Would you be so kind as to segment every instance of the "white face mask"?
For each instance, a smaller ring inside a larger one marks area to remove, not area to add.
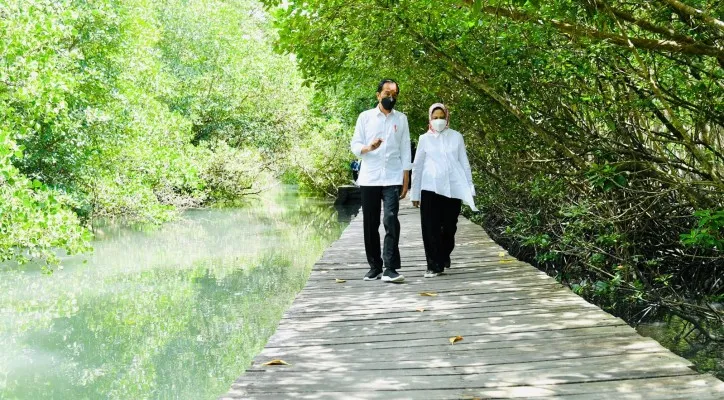
[[[437,132],[441,132],[445,129],[447,125],[447,121],[444,119],[436,119],[431,121],[431,123],[433,130]]]

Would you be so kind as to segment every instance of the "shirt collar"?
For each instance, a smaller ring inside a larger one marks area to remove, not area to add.
[[[375,107],[376,113],[376,115],[380,115],[385,116],[385,115],[380,108],[379,104]],[[390,113],[389,115],[394,115],[396,114],[396,110],[393,109]]]

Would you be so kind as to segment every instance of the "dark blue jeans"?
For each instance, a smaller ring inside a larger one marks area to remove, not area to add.
[[[399,197],[402,186],[360,186],[362,205],[364,238],[366,257],[371,268],[382,269],[384,264],[385,268],[396,270],[400,268],[400,257],[398,244],[400,235],[400,224],[398,219],[399,203]],[[385,229],[384,246],[382,254],[380,248],[380,237],[379,232],[381,203],[385,204],[382,221]]]

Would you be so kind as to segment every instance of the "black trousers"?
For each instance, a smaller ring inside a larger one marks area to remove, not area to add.
[[[360,186],[363,216],[364,243],[367,260],[371,268],[382,269],[384,264],[385,268],[396,270],[400,268],[399,240],[400,234],[400,224],[398,219],[399,203],[399,197],[401,190],[401,186]],[[379,232],[381,203],[384,203],[384,212],[382,220],[385,227],[384,248],[382,253],[380,249],[380,237]]]
[[[457,229],[457,222],[461,209],[462,200],[449,198],[430,191],[422,190],[420,205],[422,234],[428,269],[437,272],[443,272],[446,265],[450,265],[450,257],[455,245],[454,237]]]

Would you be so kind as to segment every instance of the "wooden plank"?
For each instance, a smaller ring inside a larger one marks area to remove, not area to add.
[[[282,319],[296,319],[327,317],[343,317],[348,316],[352,317],[360,315],[388,317],[402,313],[431,312],[450,310],[457,310],[462,311],[472,309],[503,311],[511,311],[527,309],[534,310],[545,310],[574,307],[596,308],[591,303],[572,301],[569,297],[562,297],[541,299],[531,306],[529,300],[518,300],[502,301],[494,303],[464,303],[454,304],[444,303],[440,304],[424,303],[420,302],[415,306],[398,307],[388,310],[366,307],[355,307],[341,308],[334,311],[324,308],[299,308],[286,312]]]
[[[282,393],[285,398],[312,399],[471,399],[490,399],[494,398],[535,399],[572,398],[579,399],[632,399],[641,400],[678,399],[703,400],[714,399],[721,400],[724,392],[724,383],[717,380],[712,382],[702,376],[685,375],[643,379],[639,378],[608,381],[599,381],[569,384],[531,384],[503,387],[454,389],[447,387],[437,389],[423,390],[395,385],[386,380],[377,381],[375,390],[354,391],[333,391],[311,392],[289,390],[284,392],[246,393],[244,387],[234,388],[224,399],[244,398],[249,399],[278,399]]]
[[[420,339],[445,339],[450,337],[449,332],[434,332],[427,329],[418,332],[410,331],[389,336],[381,336],[372,338],[366,335],[355,336],[351,335],[342,337],[327,337],[311,335],[295,332],[281,333],[269,339],[268,346],[279,346],[283,343],[292,343],[302,345],[325,344],[333,343],[337,344],[352,343],[369,343],[373,345],[389,341],[397,342],[396,347],[400,347],[399,343],[404,341]],[[613,322],[606,322],[586,327],[566,327],[562,328],[557,326],[553,328],[543,327],[539,329],[528,327],[520,327],[516,329],[511,329],[503,335],[496,332],[481,333],[476,330],[460,329],[459,334],[465,337],[482,337],[491,336],[503,341],[507,338],[514,338],[518,336],[541,337],[557,337],[570,335],[571,340],[577,339],[571,332],[583,330],[594,330],[616,328],[628,326],[619,321]],[[631,333],[635,332],[629,327]]]
[[[653,347],[641,347],[631,350],[613,348],[596,350],[594,353],[537,351],[532,350],[509,356],[497,356],[492,352],[482,356],[467,356],[463,354],[446,355],[438,353],[437,357],[429,356],[422,358],[386,361],[357,361],[352,363],[336,359],[310,361],[303,358],[288,358],[288,366],[266,366],[259,362],[252,365],[248,371],[263,370],[268,370],[301,375],[319,373],[323,375],[327,372],[349,372],[353,373],[376,370],[386,371],[393,376],[397,371],[410,370],[423,371],[427,374],[448,369],[469,369],[473,371],[482,366],[494,371],[506,371],[512,365],[516,371],[523,365],[530,365],[526,369],[544,370],[555,365],[566,365],[588,360],[593,366],[598,358],[609,359],[624,359],[635,356],[640,356],[639,361],[650,359],[657,360],[664,351]],[[672,354],[668,353],[673,358],[669,361],[688,367],[688,363],[682,363],[679,358]],[[242,377],[241,381],[247,380]]]
[[[415,310],[420,307],[427,308],[435,307],[460,308],[468,306],[478,306],[493,307],[504,306],[512,302],[519,303],[524,303],[529,306],[554,303],[561,304],[575,304],[581,300],[576,298],[566,297],[564,293],[539,293],[533,296],[529,291],[528,292],[496,293],[476,296],[475,301],[467,301],[467,298],[460,296],[448,296],[440,299],[424,297],[416,293],[412,296],[398,297],[394,307],[389,307],[389,315],[399,310]],[[308,298],[303,302],[292,305],[288,311],[289,315],[299,312],[321,312],[332,313],[343,311],[373,310],[383,297],[368,299],[361,299],[357,296],[348,296],[338,295],[339,299],[332,303],[321,298]],[[384,308],[377,312],[385,312]]]
[[[293,304],[293,309],[314,306],[329,307],[330,310],[341,305],[350,306],[361,306],[370,307],[379,306],[381,299],[387,299],[391,305],[387,308],[392,309],[408,302],[428,304],[433,304],[447,303],[460,304],[464,302],[476,303],[499,302],[499,301],[529,299],[532,306],[537,298],[561,297],[566,295],[565,290],[551,285],[551,289],[509,288],[505,290],[489,291],[474,293],[468,293],[464,291],[444,292],[439,292],[435,290],[410,291],[375,295],[371,293],[369,296],[360,297],[359,293],[348,293],[340,292],[336,295],[330,294],[323,296],[303,293],[298,296],[298,303]],[[420,293],[434,293],[435,297],[425,297]]]
[[[478,388],[503,388],[522,385],[531,381],[528,372],[499,372],[464,374],[459,372],[445,375],[432,371],[421,370],[420,375],[397,374],[386,371],[369,371],[353,375],[342,372],[340,373],[327,372],[323,374],[270,374],[250,372],[250,380],[244,381],[243,388],[247,393],[264,393],[286,391],[312,392],[336,390],[353,392],[378,390],[382,382],[389,387],[413,388],[420,390],[445,388],[454,390]],[[537,385],[556,385],[563,386],[571,384],[631,379],[638,379],[663,376],[673,377],[697,374],[676,362],[647,363],[640,361],[624,368],[615,363],[607,365],[588,365],[589,371],[582,370],[578,367],[562,367],[544,370],[536,370],[536,377],[531,383]]]
[[[468,304],[470,307],[450,308],[433,308],[435,307],[426,308],[399,310],[395,312],[397,318],[401,319],[423,315],[439,317],[449,315],[477,315],[491,317],[502,317],[516,315],[541,314],[580,310],[580,306],[576,305],[566,305],[531,308],[522,308],[518,305],[506,307],[475,307],[475,304]],[[345,311],[333,314],[327,313],[319,313],[311,315],[302,313],[298,313],[291,315],[285,315],[282,319],[289,319],[291,324],[295,321],[302,323],[329,323],[341,321],[364,321],[371,322],[377,320],[388,320],[390,313],[381,312],[378,310],[370,311],[360,310],[353,313]]]
[[[536,339],[502,342],[489,342],[464,340],[453,345],[449,343],[448,337],[432,339],[414,345],[402,347],[379,347],[374,343],[357,344],[352,346],[333,346],[325,345],[290,347],[266,347],[256,359],[260,364],[275,358],[295,358],[311,365],[317,360],[326,361],[330,360],[341,361],[347,359],[355,363],[384,361],[407,360],[420,360],[433,359],[441,353],[453,357],[459,355],[466,356],[470,351],[483,357],[498,358],[503,354],[509,362],[514,354],[524,356],[533,351],[543,354],[564,354],[573,355],[589,351],[621,347],[640,350],[662,351],[666,350],[657,343],[651,342],[641,342],[632,335],[628,337],[606,338],[602,335],[596,336],[582,336],[576,338],[577,343],[572,346],[569,338],[558,338],[546,340]]]
[[[467,313],[449,312],[417,312],[399,316],[393,319],[387,318],[325,318],[297,320],[293,319],[287,320],[285,326],[299,331],[310,330],[320,333],[320,329],[330,328],[335,330],[348,328],[352,329],[368,327],[372,324],[382,327],[393,326],[397,328],[403,325],[404,330],[410,327],[425,326],[444,323],[445,325],[466,324],[475,326],[482,324],[499,327],[517,324],[532,324],[562,319],[609,320],[616,320],[611,316],[603,318],[598,310],[573,308],[567,308],[562,310],[541,312],[511,311],[487,311],[473,310]]]
[[[305,288],[285,314],[277,330],[264,349],[223,398],[274,399],[284,398],[317,399],[466,399],[481,398],[580,399],[724,399],[724,383],[710,376],[694,373],[689,362],[673,354],[654,341],[640,336],[621,320],[584,301],[544,273],[512,257],[490,239],[480,227],[460,218],[453,266],[446,275],[430,279],[421,278],[427,265],[420,236],[419,211],[403,206],[400,211],[402,272],[407,278],[403,285],[361,280],[368,267],[364,254],[361,215],[357,216],[315,265]],[[263,366],[270,359],[284,359],[290,366]],[[451,346],[448,338],[460,335],[463,339]],[[421,292],[436,293],[434,297],[422,297]]]
[[[326,317],[355,317],[360,315],[373,316],[381,316],[385,318],[395,317],[401,314],[421,312],[442,312],[448,310],[458,310],[462,312],[470,310],[512,311],[526,309],[546,310],[551,309],[578,307],[592,308],[590,304],[580,305],[576,302],[566,298],[560,296],[540,299],[535,306],[530,306],[530,300],[512,300],[482,303],[453,303],[449,302],[435,303],[421,301],[416,303],[405,302],[394,309],[388,311],[363,306],[333,309],[327,309],[320,307],[296,308],[285,313],[282,319],[298,319]]]
[[[432,343],[439,344],[441,339],[447,339],[451,336],[444,334],[436,334],[425,331],[420,333],[409,333],[401,334],[391,337],[383,337],[377,338],[373,341],[368,337],[348,337],[340,339],[314,336],[299,338],[295,341],[283,340],[278,337],[274,337],[269,340],[266,347],[293,347],[323,345],[335,347],[351,345],[356,346],[373,347],[381,349],[388,348],[399,348],[401,343],[405,343],[405,347],[410,347]],[[522,328],[524,330],[503,335],[495,334],[481,334],[475,333],[465,336],[465,341],[486,343],[491,342],[499,343],[523,341],[527,340],[545,342],[546,340],[557,339],[578,340],[579,337],[592,337],[624,335],[632,335],[637,333],[630,326],[623,324],[617,325],[604,325],[591,327],[533,331]],[[500,347],[508,347],[504,345]]]
[[[575,367],[579,369],[615,365],[624,368],[641,363],[648,363],[659,364],[669,362],[680,362],[679,357],[667,351],[660,352],[645,352],[596,356],[572,357],[555,360],[542,359],[523,362],[511,362],[507,359],[491,360],[483,360],[477,363],[465,364],[457,363],[453,360],[445,365],[427,365],[422,362],[415,364],[411,362],[388,369],[381,368],[377,365],[369,363],[363,363],[355,364],[357,371],[372,372],[386,372],[398,375],[439,375],[462,374],[482,374],[500,372],[516,372],[544,370],[566,367]],[[272,366],[256,365],[249,368],[246,372],[283,375],[294,375],[325,372],[336,373],[346,372],[346,368],[324,368],[320,366],[308,365],[286,366],[282,368]],[[240,385],[245,384],[242,380]]]
[[[282,359],[294,365],[314,367],[318,365],[356,365],[362,363],[377,363],[386,367],[409,361],[427,362],[432,367],[438,361],[445,365],[453,360],[463,361],[486,360],[503,360],[507,362],[523,362],[520,360],[579,358],[584,355],[591,356],[596,355],[601,356],[613,354],[649,352],[660,352],[666,349],[654,341],[643,342],[634,337],[603,340],[601,338],[579,339],[575,344],[563,341],[550,342],[545,346],[525,344],[512,344],[508,346],[492,346],[487,343],[467,343],[459,342],[452,346],[446,338],[441,338],[437,344],[422,348],[399,347],[391,351],[389,349],[377,350],[373,346],[367,351],[344,350],[334,349],[324,346],[313,346],[294,348],[284,347],[265,349],[255,360],[253,364],[258,365],[273,359]],[[679,365],[689,368],[689,364],[678,361]]]
[[[498,293],[517,291],[525,291],[529,289],[568,290],[563,285],[544,279],[538,279],[528,280],[523,277],[519,283],[514,280],[507,283],[500,280],[491,280],[487,282],[479,282],[475,286],[462,280],[448,280],[440,279],[433,282],[429,279],[420,278],[419,280],[410,279],[402,284],[390,284],[381,281],[377,284],[384,286],[379,289],[372,287],[375,283],[359,280],[343,282],[336,282],[332,280],[310,283],[309,290],[304,293],[304,297],[323,296],[328,298],[331,292],[336,293],[343,292],[348,295],[401,294],[408,293],[412,294],[424,291],[433,291],[439,294],[443,293],[452,294],[475,294]]]
[[[419,324],[415,326],[409,326],[404,329],[392,328],[385,329],[372,326],[368,329],[351,329],[339,330],[329,329],[322,333],[314,330],[302,331],[284,328],[277,331],[276,335],[278,340],[293,341],[298,341],[314,337],[325,336],[327,340],[332,339],[339,341],[345,341],[355,338],[364,338],[371,343],[377,340],[394,339],[413,336],[451,337],[451,326],[440,326],[443,324]],[[554,323],[528,324],[523,326],[512,324],[503,328],[480,329],[479,327],[472,327],[468,325],[460,325],[454,324],[455,334],[465,337],[478,334],[493,335],[507,335],[516,333],[548,331],[617,326],[621,325],[621,321],[616,319],[603,319],[582,323],[567,322],[558,324]]]

